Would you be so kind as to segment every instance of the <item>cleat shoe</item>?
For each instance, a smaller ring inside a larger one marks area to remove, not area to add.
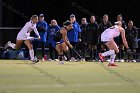
[[[105,58],[104,55],[103,57],[101,53],[97,54],[99,55],[99,58],[103,64],[104,60],[105,62]]]
[[[36,60],[31,60],[34,64],[39,62],[38,58],[37,60],[35,59]]]
[[[108,66],[117,66],[117,65],[113,63],[114,64],[109,63]]]

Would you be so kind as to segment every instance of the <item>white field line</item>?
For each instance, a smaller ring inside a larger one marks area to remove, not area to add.
[[[64,87],[73,87],[71,88],[76,87],[106,87],[110,86],[108,87],[113,86],[130,86],[126,83],[116,82],[112,83],[99,83],[85,84],[73,84],[65,86],[64,86],[60,84],[31,84],[19,85],[15,84],[17,85],[0,85],[0,89],[5,88],[15,89],[19,88],[23,89],[21,88],[56,88],[61,87],[59,88]],[[139,86],[140,86],[140,82],[138,83],[137,81],[138,85]]]

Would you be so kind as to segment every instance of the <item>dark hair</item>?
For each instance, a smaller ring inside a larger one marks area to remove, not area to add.
[[[44,17],[44,14],[40,14],[39,17]]]
[[[122,17],[122,14],[120,14],[116,16]]]
[[[74,13],[73,15],[72,13],[70,16],[71,19],[71,17],[75,17]]]
[[[72,24],[71,21],[68,20],[64,22],[63,25],[63,26],[67,26]]]
[[[30,20],[34,20],[32,19],[39,17],[36,15],[32,15],[30,19]]]

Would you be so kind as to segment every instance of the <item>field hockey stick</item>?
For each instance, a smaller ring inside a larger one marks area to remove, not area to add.
[[[27,39],[32,40],[39,40],[39,38],[31,37],[27,37]]]
[[[83,62],[83,59],[81,55],[75,50],[77,49],[72,48],[72,49],[79,57]]]

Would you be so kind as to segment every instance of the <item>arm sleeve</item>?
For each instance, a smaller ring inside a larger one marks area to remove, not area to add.
[[[29,23],[27,22],[22,29],[22,30],[26,37],[30,37],[29,36],[28,32],[30,32],[29,27]]]

